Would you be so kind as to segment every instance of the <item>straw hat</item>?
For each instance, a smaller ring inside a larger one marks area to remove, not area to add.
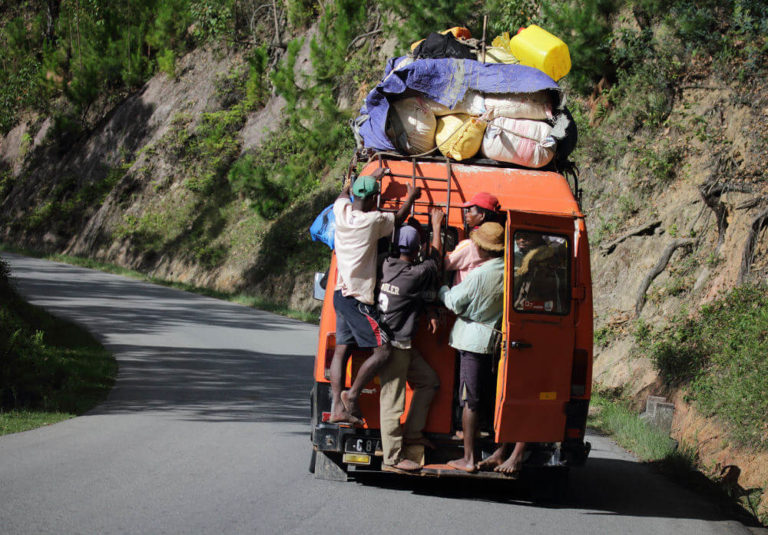
[[[470,233],[470,239],[481,249],[492,251],[500,251],[504,250],[504,229],[499,223],[493,222],[486,222]]]

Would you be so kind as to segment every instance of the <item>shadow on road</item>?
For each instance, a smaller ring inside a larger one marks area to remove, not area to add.
[[[229,422],[237,421],[256,422],[298,422],[305,423],[309,421],[309,392],[311,387],[312,361],[304,355],[279,355],[240,350],[183,349],[158,357],[157,347],[118,346],[110,348],[121,355],[118,381],[105,403],[95,409],[91,414],[114,414],[147,411],[165,411],[182,412],[181,419]]]
[[[13,255],[13,276],[20,291],[35,304],[42,305],[50,312],[81,324],[96,336],[117,357],[119,368],[116,384],[105,403],[94,409],[90,414],[114,414],[165,410],[180,419],[229,422],[309,422],[309,393],[312,383],[312,349],[306,341],[316,339],[314,327],[295,320],[206,297],[62,264],[34,261]],[[303,347],[307,347],[307,354],[297,354]]]
[[[546,469],[525,471],[519,480],[411,477],[393,476],[389,474],[366,474],[357,478],[357,483],[363,486],[372,486],[457,501],[456,508],[466,507],[466,501],[472,501],[531,506],[555,510],[566,509],[582,511],[585,515],[614,515],[636,517],[695,519],[707,521],[737,521],[747,525],[758,526],[754,519],[731,504],[713,502],[677,485],[653,471],[648,465],[623,459],[590,458],[585,466],[571,469],[569,478],[560,480],[561,487],[557,487],[557,478],[549,477]]]

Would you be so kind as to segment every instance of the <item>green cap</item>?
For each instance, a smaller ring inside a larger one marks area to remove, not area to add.
[[[352,193],[358,198],[366,198],[379,192],[379,185],[377,181],[374,177],[367,175],[362,175],[357,178],[354,183],[352,189]]]

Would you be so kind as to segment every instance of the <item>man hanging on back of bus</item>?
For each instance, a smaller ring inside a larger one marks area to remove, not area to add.
[[[381,381],[380,402],[380,415],[383,452],[382,470],[395,472],[420,470],[420,464],[411,459],[406,458],[404,445],[415,444],[434,447],[422,434],[431,402],[439,385],[438,376],[412,344],[412,339],[415,333],[426,302],[434,301],[438,271],[442,248],[441,229],[444,214],[441,209],[433,209],[431,216],[432,236],[431,249],[423,262],[416,264],[421,244],[420,232],[411,225],[400,227],[396,233],[395,244],[398,248],[399,256],[387,258],[383,264],[379,296],[379,306],[384,321],[393,333],[391,358],[378,372]],[[413,393],[406,421],[401,428],[400,420],[405,408],[406,382],[411,386]],[[434,334],[437,330],[438,324],[436,315],[429,318],[428,329]]]
[[[391,351],[386,327],[382,325],[374,299],[377,269],[377,243],[380,238],[390,236],[396,226],[403,222],[421,191],[418,187],[407,186],[407,197],[396,214],[378,211],[376,204],[376,196],[380,190],[378,179],[385,174],[385,169],[378,169],[371,175],[364,175],[357,178],[351,188],[354,198],[354,202],[349,199],[350,183],[345,185],[333,208],[336,225],[334,238],[337,264],[337,281],[333,298],[334,308],[336,312],[336,346],[330,369],[332,393],[332,407],[329,422],[362,423],[362,415],[357,402],[362,389],[389,359]],[[343,391],[344,371],[353,344],[362,349],[373,349],[372,355],[363,362],[349,391]]]
[[[478,192],[467,202],[462,205],[465,225],[469,233],[486,222],[499,222],[500,217],[498,213],[500,206],[498,199],[492,194],[485,192]],[[488,258],[481,256],[475,243],[470,239],[465,239],[458,243],[454,249],[445,255],[445,271],[455,271],[453,284],[459,284],[470,271],[485,262]]]
[[[449,337],[449,345],[458,350],[460,361],[459,398],[462,411],[464,458],[448,461],[450,467],[468,472],[476,472],[474,448],[479,416],[479,409],[485,396],[489,395],[491,387],[494,335],[503,312],[504,248],[504,229],[498,222],[484,223],[470,234],[470,239],[477,245],[479,253],[486,261],[471,271],[461,283],[452,287],[444,286],[440,288],[438,296],[448,309],[458,315]]]

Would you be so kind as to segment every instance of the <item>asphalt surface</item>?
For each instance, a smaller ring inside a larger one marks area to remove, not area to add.
[[[589,436],[594,448],[585,467],[572,470],[567,495],[557,504],[534,500],[533,482],[475,482],[405,478],[390,474],[344,483],[317,480],[309,473],[308,398],[311,385],[313,352],[317,337],[317,327],[242,306],[77,267],[4,254],[12,267],[16,288],[32,303],[88,327],[115,355],[120,365],[117,383],[107,401],[87,415],[33,431],[0,437],[0,533],[27,534],[295,533],[334,534],[420,533],[504,533],[741,534],[750,532],[714,504],[658,476],[603,436]]]

